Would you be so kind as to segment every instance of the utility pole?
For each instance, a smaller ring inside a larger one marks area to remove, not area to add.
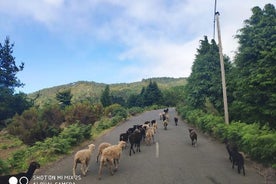
[[[226,85],[225,78],[225,74],[224,63],[222,50],[221,35],[220,31],[219,16],[220,15],[219,12],[216,12],[215,14],[217,23],[218,39],[219,50],[220,58],[221,72],[222,84],[223,94],[224,108],[224,112],[225,122],[228,126],[229,122],[228,105],[227,100]]]

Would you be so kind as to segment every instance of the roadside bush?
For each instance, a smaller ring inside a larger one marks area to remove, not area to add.
[[[119,116],[123,118],[127,118],[128,114],[125,108],[121,107],[114,109],[113,113],[115,114],[115,118],[117,116]]]
[[[12,120],[12,123],[8,125],[7,129],[10,134],[16,136],[26,144],[28,145],[32,145],[37,141],[41,141],[48,137],[51,137],[58,134],[60,131],[58,126],[53,125],[49,125],[49,123],[40,119],[39,115],[39,111],[34,108],[30,108],[32,109],[27,110],[22,113],[22,115],[15,115]]]
[[[110,117],[110,114],[112,118],[113,117],[117,114],[114,113],[119,109],[124,108],[119,104],[114,104],[107,106],[104,111],[104,115]]]
[[[101,131],[109,128],[112,127],[112,121],[113,117],[112,119],[106,118],[104,118],[102,119],[95,124],[97,124],[96,129],[99,133]]]
[[[43,164],[56,159],[58,155],[68,153],[71,147],[75,146],[87,139],[89,139],[91,135],[91,125],[85,125],[76,123],[71,125],[66,128],[57,136],[45,139],[44,141],[40,141],[36,142],[33,146],[25,148],[21,150],[14,152],[11,157],[8,158],[8,163],[11,167],[18,171],[26,170],[28,166],[28,163],[34,160],[38,161],[42,166]]]
[[[139,107],[132,107],[128,109],[128,113],[133,116],[143,112],[143,108]]]
[[[9,174],[10,170],[9,169],[8,163],[0,158],[0,175],[2,175]]]
[[[98,116],[96,113],[96,109],[92,108],[94,107],[87,103],[77,103],[79,104],[72,105],[68,107],[65,111],[65,119],[66,123],[71,124],[73,124],[77,122],[88,125],[89,124],[93,124],[98,120]]]
[[[224,122],[223,117],[205,113],[201,110],[193,110],[187,111],[188,107],[177,107],[178,113],[188,121],[188,123],[194,124],[204,132],[207,132],[212,135],[222,140],[226,138],[232,142],[236,143],[241,151],[245,152],[248,155],[253,159],[267,165],[271,165],[276,168],[276,131],[270,130],[268,126],[263,126],[261,127],[259,123],[248,124],[241,122],[231,122],[228,126]]]
[[[118,116],[113,117],[111,121],[112,126],[115,126],[116,125],[124,119],[126,118],[123,117],[118,115]]]
[[[92,125],[85,125],[77,123],[75,124],[73,124],[66,128],[60,133],[59,138],[67,140],[70,146],[74,146],[86,139],[90,138],[91,134],[91,129]]]
[[[57,128],[63,123],[65,119],[64,114],[64,113],[60,107],[61,106],[55,105],[50,105],[52,106],[47,106],[42,109],[40,113],[40,119],[43,121],[47,122],[48,124],[53,126]]]

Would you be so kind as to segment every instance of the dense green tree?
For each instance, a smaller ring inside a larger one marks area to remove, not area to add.
[[[10,88],[10,89],[14,90],[15,87],[20,87],[24,85],[24,84],[20,82],[20,81],[16,76],[16,74],[20,71],[22,71],[24,67],[24,63],[22,63],[18,66],[16,65],[15,58],[12,54],[13,54],[13,50],[14,44],[11,44],[9,38],[7,37],[3,45],[0,42],[0,87]]]
[[[102,93],[101,97],[100,98],[101,104],[102,102],[103,107],[106,107],[112,104],[110,93],[110,89],[109,85],[107,85]]]
[[[185,92],[185,86],[177,86],[170,88],[163,91],[163,96],[164,100],[163,105],[168,106],[175,106],[179,103],[185,103],[185,95],[184,90]]]
[[[119,96],[111,95],[111,100],[112,104],[120,104],[122,106],[126,106],[126,103],[123,97]]]
[[[211,102],[212,104],[218,111],[223,112],[223,104],[221,78],[221,74],[219,56],[219,50],[217,44],[213,39],[210,44],[206,35],[203,40],[200,41],[200,45],[197,51],[196,57],[192,67],[192,71],[191,75],[187,79],[188,83],[186,86],[187,99],[186,100],[191,107],[196,108],[205,109],[206,102]],[[225,56],[224,59],[226,73],[229,69],[230,65],[229,58]]]
[[[138,96],[134,94],[133,94],[129,95],[129,96],[127,100],[127,107],[131,108],[132,107],[136,107],[137,106],[138,107],[136,103]]]
[[[71,101],[72,97],[71,90],[66,90],[64,91],[59,92],[56,94],[56,98],[60,103],[63,108],[67,106],[71,105]]]
[[[134,94],[130,95],[127,101],[127,106],[130,107],[142,107],[154,105],[162,105],[164,101],[163,99],[163,95],[156,82],[152,82],[151,79],[147,87],[143,87],[141,90],[140,94],[136,95]]]
[[[235,90],[233,94],[234,100],[230,110],[235,119],[242,120],[246,122],[254,122],[269,123],[271,127],[276,127],[275,121],[276,117],[276,81],[275,79],[276,73],[276,14],[275,7],[271,4],[266,4],[263,10],[259,7],[254,7],[252,10],[252,15],[249,19],[245,20],[245,26],[241,29],[239,31],[236,37],[238,39],[239,45],[238,51],[234,62],[235,66],[233,73],[235,74],[235,84],[233,87]]]
[[[24,110],[29,108],[32,104],[27,98],[27,95],[23,94],[24,93],[14,94],[14,92],[16,87],[20,87],[24,85],[16,76],[16,74],[20,71],[22,71],[24,67],[24,63],[22,63],[18,66],[16,65],[15,58],[12,54],[13,54],[13,50],[14,44],[11,44],[9,39],[8,36],[5,40],[4,44],[0,44],[0,128],[6,126],[5,120],[12,117],[15,113],[21,114]]]
[[[163,96],[161,91],[158,87],[157,83],[153,81],[150,80],[150,82],[148,86],[146,88],[143,96],[144,106],[150,106],[155,104],[158,105],[162,104],[163,100]]]

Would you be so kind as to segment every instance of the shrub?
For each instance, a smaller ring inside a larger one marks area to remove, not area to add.
[[[5,161],[1,159],[0,160],[0,175],[2,175],[9,174],[10,170],[9,169],[8,163]]]
[[[56,159],[57,155],[68,153],[71,147],[77,145],[86,139],[90,138],[91,134],[91,125],[85,125],[76,123],[71,125],[66,128],[57,136],[45,139],[44,141],[37,141],[33,146],[25,148],[21,150],[14,152],[11,157],[8,158],[8,162],[10,166],[18,171],[26,170],[30,161],[35,160],[43,164]]]
[[[139,107],[130,107],[132,108],[128,109],[128,113],[133,116],[135,115],[143,112],[143,108]]]
[[[119,104],[111,104],[113,105],[109,105],[109,106],[105,108],[105,114],[104,112],[105,116],[110,116],[110,114],[113,118],[116,114],[114,113],[119,109],[124,108]]]
[[[263,126],[261,127],[259,123],[248,124],[241,122],[232,122],[228,125],[224,124],[223,117],[205,113],[201,110],[192,110],[185,106],[178,106],[177,109],[182,118],[188,120],[188,123],[192,123],[201,129],[202,131],[207,132],[222,140],[226,138],[232,142],[236,143],[241,151],[245,152],[248,155],[255,160],[271,166],[276,168],[276,134],[275,130],[270,130],[268,126]]]
[[[98,119],[98,115],[96,114],[98,110],[99,109],[93,108],[94,107],[87,103],[86,103],[79,103],[68,107],[65,111],[65,119],[68,124],[73,124],[77,122],[88,125],[89,124],[94,124]]]
[[[72,146],[76,145],[82,141],[86,139],[90,138],[91,134],[91,125],[85,125],[77,123],[75,124],[73,124],[66,128],[60,133],[59,138],[67,140],[70,146]]]
[[[28,145],[32,145],[37,141],[41,141],[48,137],[51,137],[58,134],[60,130],[59,131],[59,127],[54,125],[54,124],[51,125],[47,122],[43,120],[39,117],[39,111],[34,108],[31,108],[31,109],[24,111],[22,115],[15,115],[12,120],[12,122],[7,128],[8,132],[12,135],[16,136],[26,144]]]

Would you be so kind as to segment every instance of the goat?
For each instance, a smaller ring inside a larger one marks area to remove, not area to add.
[[[192,143],[193,146],[195,146],[197,142],[197,135],[194,129],[192,128],[187,129],[189,130],[190,136]]]
[[[90,144],[88,147],[88,149],[84,149],[77,152],[74,157],[73,172],[74,179],[75,177],[77,165],[79,163],[81,163],[81,170],[83,175],[85,176],[88,170],[88,166],[92,152],[95,150],[95,146],[94,144]]]
[[[243,171],[243,175],[245,176],[244,160],[244,158],[242,154],[238,152],[238,151],[237,147],[234,147],[232,151],[232,169],[234,169],[234,165],[237,165],[238,169],[238,170],[239,175],[242,168]]]
[[[0,179],[1,183],[6,183],[4,184],[13,183],[8,181],[14,179],[14,181],[19,181],[19,183],[29,183],[30,179],[31,180],[36,169],[40,168],[40,164],[36,162],[31,162],[28,169],[26,173],[20,173],[12,175],[10,175],[0,176]],[[16,183],[18,182],[13,182]]]
[[[139,152],[137,151],[141,152],[140,148],[140,144],[142,139],[142,135],[140,130],[138,129],[136,129],[133,133],[129,135],[130,149],[129,156],[131,156],[131,149],[135,155],[135,152],[133,147],[135,144],[136,148],[136,152]]]
[[[156,120],[152,120],[151,122],[151,126],[154,126],[152,125],[156,124]]]
[[[176,117],[174,117],[174,121],[176,126],[178,125],[178,118]]]
[[[129,133],[128,131],[125,133],[121,133],[119,139],[119,141],[125,141],[127,145],[128,141]],[[125,149],[127,146],[126,144]]]
[[[100,155],[101,155],[103,150],[108,147],[112,145],[111,144],[106,142],[101,143],[98,147],[98,151],[97,160],[96,162],[98,163],[98,159]]]
[[[226,148],[229,155],[229,159],[232,164],[233,161],[233,150],[236,149],[237,149],[237,145],[233,143],[230,143],[226,137],[223,142],[224,143],[226,144]]]
[[[165,120],[163,122],[164,129],[167,130],[168,122],[165,118]]]
[[[146,132],[146,144],[149,145],[150,145],[152,140],[154,143],[154,140],[155,128],[153,127],[151,127],[147,129]]]
[[[102,155],[101,155],[99,171],[98,175],[98,179],[101,179],[102,172],[102,168],[105,163],[108,163],[109,165],[109,169],[112,176],[114,173],[113,169],[115,166],[115,172],[118,169],[119,161],[122,151],[126,144],[126,142],[122,141],[118,141],[120,142],[116,145],[113,145],[106,148],[102,151]]]

